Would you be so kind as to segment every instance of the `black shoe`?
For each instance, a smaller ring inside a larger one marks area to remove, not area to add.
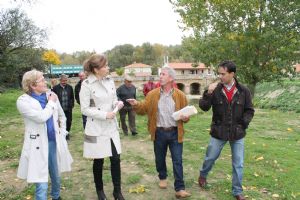
[[[97,191],[98,200],[107,200],[106,196],[103,190],[97,190],[96,193]]]
[[[132,132],[133,137],[134,136],[138,134],[137,132]]]
[[[70,140],[70,135],[68,133],[66,136],[66,140]]]
[[[56,199],[52,198],[52,200],[62,200],[62,198],[60,197]]]
[[[125,200],[125,199],[122,194],[120,190],[119,192],[113,192],[114,199],[117,200]]]

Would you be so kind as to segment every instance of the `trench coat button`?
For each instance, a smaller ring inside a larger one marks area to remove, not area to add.
[[[41,135],[38,134],[35,136],[39,137]]]
[[[100,110],[100,108],[97,109]]]
[[[39,147],[36,147],[36,149],[39,149]]]

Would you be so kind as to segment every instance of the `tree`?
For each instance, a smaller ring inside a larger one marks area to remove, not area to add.
[[[26,69],[30,69],[38,63],[40,68],[44,67],[41,59],[40,48],[47,37],[46,31],[35,26],[31,20],[21,11],[18,9],[10,9],[8,10],[1,10],[0,13],[0,83],[4,85],[8,85],[12,86],[17,84],[20,76],[24,71]]]
[[[238,67],[238,74],[240,79],[251,86],[253,93],[255,87],[258,82],[276,80],[292,74],[292,65],[299,61],[299,55],[294,53],[299,51],[300,41],[300,1],[282,0],[252,0],[246,1],[220,0],[208,0],[204,1],[200,0],[191,1],[183,0],[170,0],[175,7],[176,12],[180,14],[185,29],[191,29],[193,32],[193,36],[186,38],[183,42],[185,48],[190,50],[196,61],[200,61],[210,65],[215,65],[221,61],[227,59],[235,61]]]
[[[130,44],[126,44],[122,45],[119,45],[114,47],[112,50],[108,51],[105,53],[107,56],[111,70],[113,70],[117,68],[126,66],[132,63],[133,63],[133,58],[134,46]]]
[[[59,55],[53,50],[47,50],[49,51],[45,51],[42,56],[42,60],[46,62],[48,64],[60,65],[61,63],[60,58],[59,60]]]

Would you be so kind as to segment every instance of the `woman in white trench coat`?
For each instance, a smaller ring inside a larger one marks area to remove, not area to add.
[[[25,129],[24,142],[19,164],[17,175],[19,178],[26,179],[28,183],[36,183],[35,198],[37,200],[47,200],[48,178],[48,172],[50,173],[51,183],[51,195],[52,199],[61,199],[60,194],[60,173],[62,172],[71,170],[71,164],[73,161],[67,146],[65,138],[66,133],[65,116],[56,95],[51,92],[48,93],[47,85],[42,72],[36,70],[32,70],[25,73],[22,80],[22,87],[25,93],[18,98],[17,103],[17,108],[24,119]]]
[[[122,107],[123,107],[123,103],[117,100],[115,85],[112,79],[108,77],[109,69],[106,57],[103,55],[94,54],[84,62],[84,70],[88,75],[87,79],[82,82],[80,93],[81,113],[87,116],[84,138],[84,157],[94,159],[93,168],[94,179],[98,200],[102,200],[106,199],[103,187],[102,175],[103,169],[104,158],[109,156],[111,164],[111,174],[114,187],[113,195],[115,200],[123,200],[124,198],[121,192],[121,178],[120,159],[121,147],[116,115],[116,111]]]

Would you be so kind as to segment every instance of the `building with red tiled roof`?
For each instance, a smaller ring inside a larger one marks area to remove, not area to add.
[[[294,66],[295,67],[295,71],[296,73],[300,73],[300,64],[299,63]]]
[[[152,66],[141,63],[134,63],[130,65],[124,67],[124,74],[133,74],[138,77],[150,76],[152,73]]]
[[[172,68],[176,71],[176,75],[209,75],[213,74],[213,71],[209,68],[206,67],[204,63],[199,63],[197,67],[196,65],[194,68],[194,63],[167,63],[162,67],[168,66]]]

